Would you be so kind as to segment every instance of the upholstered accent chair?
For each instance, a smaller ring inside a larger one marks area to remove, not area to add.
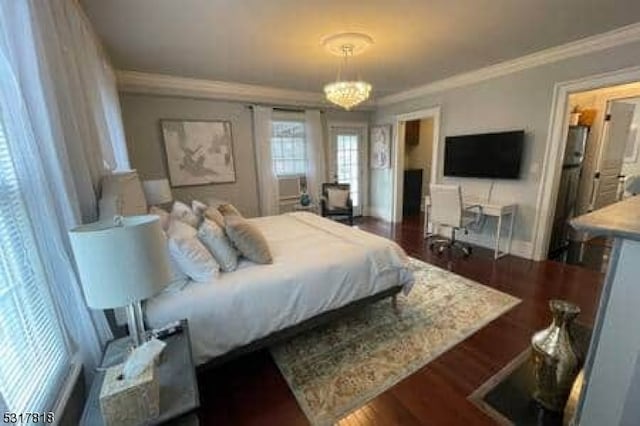
[[[334,218],[340,220],[348,220],[349,225],[353,225],[353,204],[350,195],[350,185],[342,183],[323,183],[322,186],[321,209],[321,215],[324,217]]]

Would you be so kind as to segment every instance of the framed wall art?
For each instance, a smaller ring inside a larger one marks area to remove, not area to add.
[[[188,186],[235,182],[235,171],[233,153],[233,143],[230,122],[226,121],[165,120],[160,121],[164,142],[169,178],[172,187]]]
[[[391,125],[383,125],[381,126],[373,126],[371,129],[371,158],[370,165],[372,169],[386,169],[390,167],[390,145]]]

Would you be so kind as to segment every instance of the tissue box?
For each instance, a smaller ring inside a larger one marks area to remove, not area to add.
[[[108,426],[136,426],[142,424],[159,415],[159,386],[155,364],[150,365],[136,378],[124,380],[122,374],[124,364],[120,364],[107,369],[100,393],[100,406],[104,424]]]

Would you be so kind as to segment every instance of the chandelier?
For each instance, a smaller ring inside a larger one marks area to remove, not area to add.
[[[327,100],[347,110],[349,110],[363,102],[369,98],[372,88],[371,84],[359,79],[345,79],[343,78],[347,73],[348,62],[351,57],[365,49],[372,41],[370,37],[363,34],[349,33],[333,36],[325,40],[324,45],[333,53],[342,55],[342,61],[338,69],[337,80],[324,86],[324,92]]]

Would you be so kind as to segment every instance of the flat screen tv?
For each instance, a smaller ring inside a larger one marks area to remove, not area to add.
[[[454,177],[466,177],[504,179],[519,179],[525,132],[523,130],[514,131],[446,137],[445,144],[444,175]]]

